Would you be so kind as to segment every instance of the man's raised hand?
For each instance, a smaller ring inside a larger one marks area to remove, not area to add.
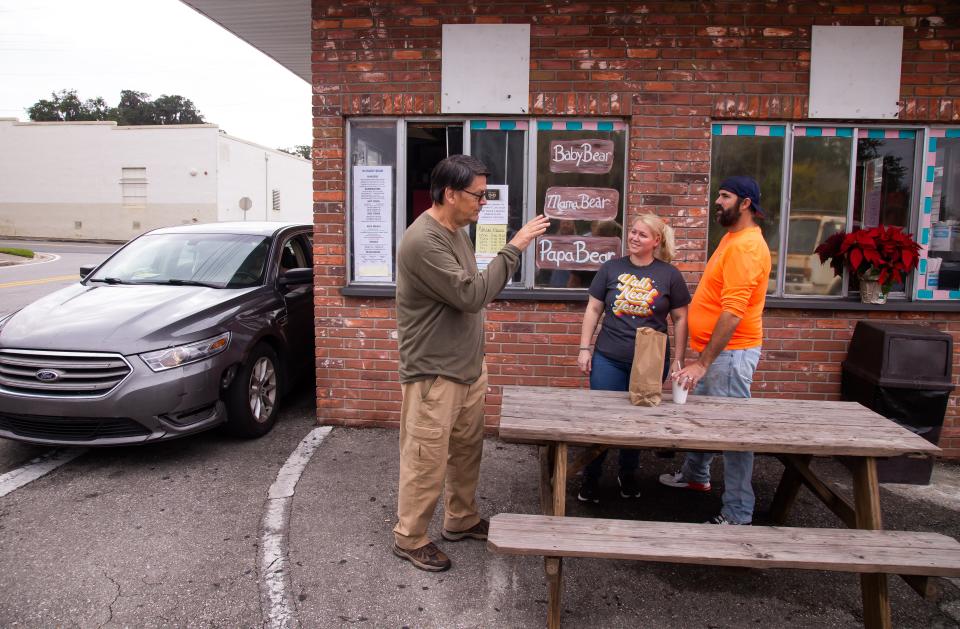
[[[549,220],[543,215],[538,215],[522,227],[515,235],[509,244],[513,245],[522,251],[536,238],[544,233],[549,226]]]

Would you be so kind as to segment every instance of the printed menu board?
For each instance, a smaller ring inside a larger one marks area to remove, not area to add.
[[[354,276],[355,281],[393,281],[393,242],[392,215],[393,209],[392,166],[363,166],[353,166],[353,182]]]

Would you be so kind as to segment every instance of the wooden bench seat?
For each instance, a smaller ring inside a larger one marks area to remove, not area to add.
[[[960,542],[939,533],[848,529],[821,529],[761,526],[731,526],[513,514],[498,514],[491,519],[487,548],[497,553],[551,557],[589,557],[758,568],[794,568],[859,573],[879,573],[928,576],[960,576]],[[557,595],[551,597],[551,626],[558,626],[561,570],[557,559],[553,571],[548,565],[548,578],[555,577],[550,585]]]

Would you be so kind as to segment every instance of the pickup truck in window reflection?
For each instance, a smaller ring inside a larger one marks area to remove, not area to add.
[[[176,438],[221,425],[240,437],[258,437],[268,432],[275,423],[282,398],[299,376],[313,377],[314,363],[312,227],[306,224],[245,222],[192,225],[158,229],[132,240],[95,268],[82,268],[80,282],[53,293],[0,320],[0,437],[38,444],[79,445],[114,445],[144,443]]]
[[[814,251],[817,246],[832,235],[845,230],[845,216],[825,215],[812,210],[796,209],[791,214],[788,227],[787,252],[784,291],[789,294],[828,295],[840,295],[841,278],[836,276],[829,264],[821,264],[819,257]]]

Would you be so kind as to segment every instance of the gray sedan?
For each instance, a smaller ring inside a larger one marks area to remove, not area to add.
[[[39,444],[112,445],[150,442],[180,437],[222,424],[239,437],[258,437],[274,426],[281,397],[301,377],[314,378],[314,348],[311,226],[298,224],[245,222],[182,226],[155,230],[134,239],[95,269],[81,269],[82,280],[35,302],[0,320],[0,437]]]

